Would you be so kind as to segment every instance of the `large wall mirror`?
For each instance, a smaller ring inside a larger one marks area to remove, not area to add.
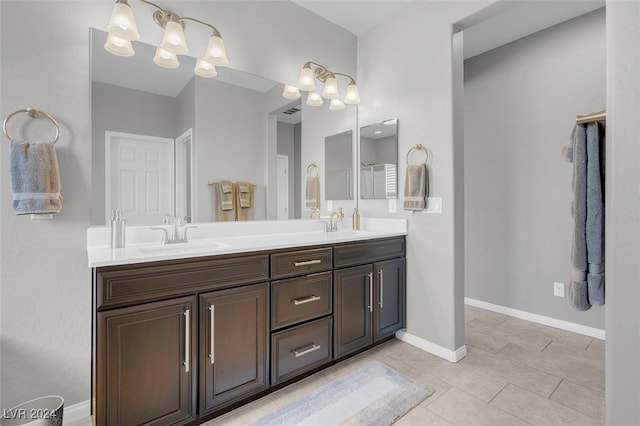
[[[214,221],[214,192],[208,182],[224,180],[252,182],[256,184],[254,195],[255,208],[253,219],[293,219],[302,217],[302,161],[302,117],[305,105],[281,97],[283,87],[281,83],[226,67],[219,67],[216,78],[205,78],[194,75],[195,58],[179,56],[180,66],[173,69],[162,68],[152,62],[156,47],[134,41],[135,56],[121,57],[112,55],[103,48],[107,33],[92,28],[91,70],[92,86],[92,225],[103,225],[108,221],[110,208],[121,208],[129,224],[160,224],[165,214],[185,216],[196,222]],[[136,179],[135,174],[117,167],[118,162],[132,159],[140,145],[146,147],[137,167],[144,179]],[[326,123],[309,124],[307,133],[326,127]],[[147,208],[140,212],[141,198]],[[111,178],[120,183],[110,185]],[[313,140],[326,137],[324,133]]]
[[[353,180],[354,176],[353,167],[353,131],[349,130],[325,138],[325,183],[326,187],[325,192],[325,198],[328,200],[353,200]]]
[[[360,199],[392,199],[397,198],[398,189],[398,119],[390,119],[382,122],[360,127]]]

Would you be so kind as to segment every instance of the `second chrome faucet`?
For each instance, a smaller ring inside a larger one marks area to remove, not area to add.
[[[188,242],[187,233],[188,230],[198,228],[196,225],[186,225],[183,216],[177,216],[172,219],[169,215],[165,215],[163,222],[163,225],[173,225],[173,230],[172,234],[166,226],[153,227],[150,229],[163,231],[163,234],[161,244],[171,244],[186,243]]]

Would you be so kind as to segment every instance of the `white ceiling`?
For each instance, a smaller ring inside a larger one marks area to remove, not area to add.
[[[465,59],[495,48],[604,6],[605,0],[521,0],[504,2],[503,12],[464,30],[464,55]],[[412,1],[437,1],[430,0],[291,0],[297,4],[330,21],[346,29],[356,35],[360,35],[392,15]]]

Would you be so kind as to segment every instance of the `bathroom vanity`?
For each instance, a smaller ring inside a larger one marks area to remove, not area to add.
[[[92,395],[94,422],[99,425],[180,424],[203,422],[383,341],[405,326],[405,244],[406,222],[390,218],[385,230],[324,232],[313,230],[258,235],[245,228],[246,235],[218,237],[209,252],[203,242],[194,246],[202,248],[190,253],[188,248],[151,249],[146,245],[129,245],[125,250],[91,246],[93,237],[88,237],[88,250],[93,282],[93,384]],[[299,227],[318,226],[310,221],[295,221]]]

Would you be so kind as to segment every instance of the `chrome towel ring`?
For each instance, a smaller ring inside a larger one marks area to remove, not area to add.
[[[414,151],[424,151],[426,157],[423,163],[427,164],[428,156],[428,152],[427,148],[420,144],[414,144],[407,153],[406,158],[406,162],[407,166],[411,165],[409,161],[410,154]]]
[[[58,122],[49,114],[38,109],[34,107],[29,107],[29,108],[17,110],[7,116],[3,122],[3,129],[4,133],[9,139],[13,139],[7,127],[7,125],[11,118],[16,115],[22,113],[26,113],[30,117],[35,119],[43,116],[48,119],[54,124],[56,131],[55,138],[51,142],[55,144],[58,140],[60,135],[60,128]]]

